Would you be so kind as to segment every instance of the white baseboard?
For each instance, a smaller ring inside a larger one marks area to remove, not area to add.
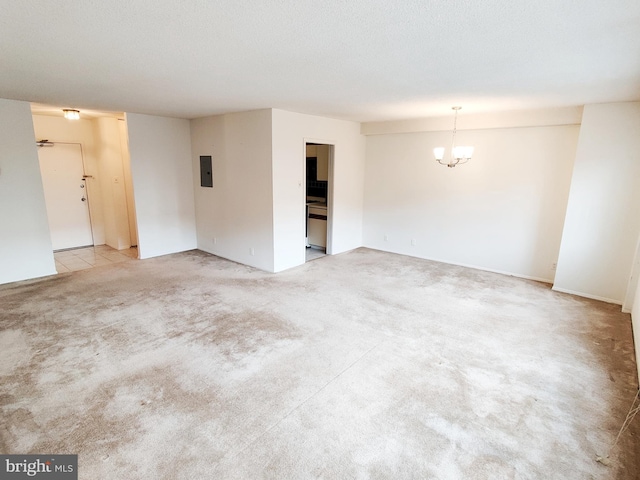
[[[618,305],[622,305],[621,301],[589,294],[582,292],[575,291],[554,286],[553,285],[552,290],[559,292],[583,297],[604,302]]]
[[[549,284],[553,283],[553,278],[545,278],[532,276],[511,272],[492,269],[475,265],[459,263],[429,257],[425,257],[402,252],[397,252],[389,250],[384,250],[380,248],[366,246],[363,248],[368,248],[372,250],[384,251],[385,252],[408,256],[441,263],[445,264],[458,266],[493,273],[536,281]]]

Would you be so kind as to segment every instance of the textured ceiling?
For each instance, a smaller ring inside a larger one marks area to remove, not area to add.
[[[168,0],[88,0],[28,1],[0,0],[0,97],[82,108],[124,111],[190,118],[228,112],[270,107],[337,118],[368,121],[449,115],[452,104],[463,104],[465,113],[562,106],[640,99],[640,0],[548,0],[524,1],[502,0],[267,0],[172,1]]]

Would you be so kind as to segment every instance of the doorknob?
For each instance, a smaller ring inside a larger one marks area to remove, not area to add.
[[[81,199],[82,202],[85,202],[86,200],[85,196],[84,198],[83,196]]]

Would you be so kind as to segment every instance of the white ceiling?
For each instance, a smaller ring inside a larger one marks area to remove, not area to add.
[[[462,105],[466,113],[576,105],[605,102],[640,100],[640,0],[625,0],[258,0],[178,1],[172,0],[90,0],[28,1],[0,0],[0,97],[78,108],[145,113],[190,118],[229,112],[273,107],[298,112],[361,121],[371,121],[449,115],[451,105]]]

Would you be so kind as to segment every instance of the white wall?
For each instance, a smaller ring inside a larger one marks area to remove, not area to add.
[[[635,352],[636,364],[638,372],[638,377],[640,380],[640,301],[635,301],[632,308],[631,313],[632,324]],[[637,299],[640,299],[640,283],[636,283],[636,288],[633,296]]]
[[[640,283],[637,278],[640,274],[640,238],[636,248],[634,261],[630,269],[631,273],[623,306],[622,311],[627,313],[631,313],[632,327],[634,341],[636,365],[638,370],[638,379],[640,379]]]
[[[331,241],[331,254],[337,254],[362,246],[363,201],[365,150],[365,139],[360,133],[359,123],[301,114],[274,109],[272,113],[273,119],[273,215],[274,241],[274,268],[276,272],[305,263],[305,156],[305,141],[335,145],[334,156],[333,184],[332,216],[333,233]]]
[[[552,265],[557,259],[579,128],[578,125],[540,126],[459,131],[457,144],[475,146],[474,156],[469,163],[452,168],[440,165],[434,160],[432,149],[444,145],[449,153],[451,141],[451,131],[377,135],[367,136],[367,157],[365,185],[364,245],[372,248],[551,282],[554,275]],[[458,124],[465,124],[461,117]]]
[[[198,248],[228,259],[268,271],[273,271],[273,232],[271,152],[271,110],[258,110],[196,119],[191,121],[191,134],[197,222]],[[200,163],[198,158],[202,155],[211,155],[213,164],[213,188],[200,187]]]
[[[640,102],[629,103],[585,105],[579,140],[554,289],[620,304],[624,301],[635,253],[640,226]]]
[[[640,236],[636,244],[634,259],[629,270],[630,274],[625,295],[625,299],[622,305],[622,312],[626,313],[630,313],[634,303],[640,272]]]
[[[55,266],[49,229],[30,106],[27,102],[0,99],[0,283],[7,283],[32,278],[56,274]]]
[[[197,247],[195,219],[193,182],[193,171],[191,162],[190,129],[188,120],[136,114],[126,114],[129,138],[129,146],[138,228],[138,246],[140,259],[193,249]]]

